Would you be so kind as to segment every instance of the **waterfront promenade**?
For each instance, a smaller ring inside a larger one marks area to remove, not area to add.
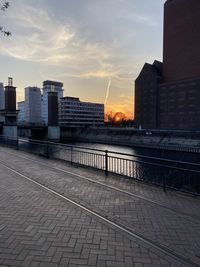
[[[70,165],[64,162],[52,160],[15,150],[0,147],[0,266],[69,266],[73,267],[78,266],[123,266],[147,267],[168,266],[200,266],[200,199],[174,191],[163,192],[162,188],[148,185],[113,175],[106,176],[100,171]]]

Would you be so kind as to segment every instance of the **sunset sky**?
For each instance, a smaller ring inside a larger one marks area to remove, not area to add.
[[[134,81],[145,62],[151,62],[155,59],[162,60],[163,5],[166,0],[15,0],[11,0],[9,9],[1,13],[0,24],[13,33],[11,37],[0,37],[0,81],[6,84],[8,75],[14,78],[14,84],[17,88],[18,101],[23,100],[24,87],[31,86],[42,87],[42,82],[47,79],[64,82],[64,95],[79,97],[82,101],[92,101],[106,104],[106,111],[122,112],[129,116],[133,116]]]

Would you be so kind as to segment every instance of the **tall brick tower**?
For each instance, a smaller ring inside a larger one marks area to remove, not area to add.
[[[158,69],[158,64],[145,64],[141,72],[135,82],[135,119],[138,127],[147,128],[200,130],[200,0],[166,0],[164,7],[164,33],[163,56],[163,63]]]
[[[50,91],[52,92],[48,92],[48,139],[55,141],[59,141],[60,139],[60,128],[58,125],[58,93],[54,91]]]
[[[14,137],[17,137],[17,118],[18,110],[16,110],[16,88],[17,87],[13,86],[13,80],[10,76],[8,79],[8,84],[9,85],[5,86],[5,109],[1,110],[0,111],[0,116],[1,114],[4,118],[3,133],[4,136]]]
[[[164,34],[163,57],[163,78],[164,82],[168,82],[180,80],[192,79],[200,77],[200,0],[167,0],[165,4],[164,11]]]

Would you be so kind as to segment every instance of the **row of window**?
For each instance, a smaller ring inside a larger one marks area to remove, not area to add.
[[[105,105],[101,104],[89,103],[75,102],[66,102],[61,100],[61,102],[60,100],[61,105],[68,106],[77,106],[92,107],[102,107]]]
[[[62,111],[69,110],[84,110],[99,111],[103,111],[104,109],[105,108],[99,107],[100,108],[94,107],[83,107],[79,106],[79,107],[68,106],[66,107],[62,105],[58,106],[60,107],[60,109],[64,110]]]
[[[91,115],[102,115],[105,113],[101,111],[102,112],[95,112],[81,111],[82,112],[78,111],[72,111],[74,110],[70,111],[72,110],[65,111],[61,110],[60,113],[60,114],[65,115],[72,114],[76,114],[81,115],[85,114],[88,115],[86,114]]]
[[[65,123],[83,123],[81,124],[88,123],[96,123],[94,122],[99,123],[104,123],[104,121],[103,120],[99,121],[101,120],[78,120],[74,121],[73,119],[67,119],[69,120],[65,120],[59,121],[60,124]]]

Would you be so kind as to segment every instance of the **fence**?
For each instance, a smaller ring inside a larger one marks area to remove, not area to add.
[[[193,194],[200,195],[200,164],[171,160],[160,158],[128,154],[89,148],[69,145],[57,143],[23,139],[16,139],[0,136],[0,145],[32,153],[50,158],[59,159],[75,164],[87,166],[105,171],[105,174],[113,173],[121,175],[141,181],[162,186],[164,190],[169,188],[191,193]]]

